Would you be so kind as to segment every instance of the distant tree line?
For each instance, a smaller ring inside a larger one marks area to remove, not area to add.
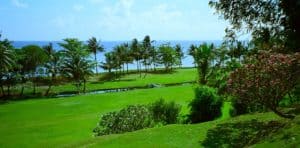
[[[73,83],[78,93],[86,91],[86,84],[88,79],[94,72],[98,73],[98,67],[102,68],[110,73],[114,72],[116,74],[124,74],[129,72],[128,64],[136,62],[137,67],[137,71],[142,78],[142,71],[144,72],[155,71],[159,65],[164,65],[166,71],[169,71],[176,66],[182,66],[182,60],[184,56],[182,48],[179,44],[174,47],[170,46],[170,44],[164,44],[157,47],[153,46],[153,42],[150,38],[150,36],[145,36],[144,40],[139,43],[137,39],[133,39],[131,43],[125,43],[115,46],[111,52],[105,53],[105,60],[98,65],[97,54],[99,52],[104,52],[104,48],[100,41],[93,37],[87,41],[87,44],[75,38],[68,38],[58,45],[63,49],[60,50],[54,49],[52,43],[42,47],[35,45],[30,45],[17,49],[12,46],[12,42],[7,39],[0,40],[0,80],[1,96],[5,98],[15,94],[10,93],[12,88],[16,88],[20,91],[19,96],[24,96],[24,89],[30,84],[32,87],[32,94],[35,95],[37,87],[43,85],[49,85],[45,93],[46,97],[51,91],[52,87],[66,81]],[[92,53],[94,57],[94,61],[90,56]]]
[[[139,43],[137,39],[133,39],[130,43],[124,43],[120,45],[114,47],[112,51],[105,53],[105,62],[102,62],[99,66],[110,73],[114,71],[118,73],[123,73],[128,72],[128,64],[136,63],[137,68],[136,69],[141,76],[142,71],[148,72],[149,71],[155,71],[158,66],[163,65],[166,71],[170,71],[175,66],[182,66],[182,59],[184,58],[184,54],[182,48],[179,44],[174,47],[170,46],[170,44],[164,44],[157,46],[153,46],[153,41],[151,41],[150,36],[145,36],[144,40]]]

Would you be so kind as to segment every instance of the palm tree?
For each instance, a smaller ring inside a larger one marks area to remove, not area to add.
[[[140,50],[141,49],[139,43],[137,39],[133,39],[130,45],[130,48],[132,56],[136,62],[137,64],[137,70],[140,74],[141,69],[140,66],[141,68],[139,61],[140,61],[142,56]]]
[[[128,64],[133,62],[133,59],[131,51],[129,47],[129,44],[127,43],[125,43],[121,45],[124,51],[123,55],[124,53],[123,61],[126,65],[127,73],[129,72]]]
[[[48,95],[50,91],[52,86],[56,83],[56,77],[58,74],[60,70],[61,66],[61,59],[62,55],[61,52],[56,52],[53,48],[52,43],[48,43],[50,44],[43,47],[48,57],[48,60],[46,64],[45,63],[45,68],[46,68],[48,73],[51,74],[51,79],[47,90],[45,94],[46,96]]]
[[[202,84],[206,84],[207,82],[207,76],[209,75],[208,73],[211,63],[212,60],[213,62],[213,52],[214,46],[213,44],[209,45],[205,43],[201,45],[200,44],[199,48],[196,48],[195,57],[194,56],[195,63],[197,63],[198,74],[200,79],[199,78],[199,83]]]
[[[64,48],[63,49],[62,51],[64,55],[64,61],[62,67],[62,71],[64,75],[74,81],[77,89],[78,93],[80,93],[80,89],[83,82],[84,87],[83,90],[85,93],[86,85],[86,81],[88,77],[92,74],[92,67],[94,66],[90,60],[88,60],[89,53],[88,52],[87,48],[82,42],[77,39],[71,38],[67,38],[69,39],[64,39],[65,43],[60,43],[59,45]]]
[[[175,47],[176,55],[178,59],[179,64],[178,64],[180,68],[182,65],[182,60],[184,56],[184,54],[182,50],[182,48],[180,44],[177,44]]]
[[[152,42],[149,35],[146,35],[144,38],[143,42],[142,46],[143,45],[142,51],[143,51],[141,55],[142,55],[143,61],[143,63],[145,67],[146,73],[148,69],[147,66],[151,65],[150,56],[151,51],[152,47],[151,42],[152,44]]]
[[[3,86],[3,78],[6,73],[12,68],[15,63],[14,58],[15,60],[15,57],[11,43],[9,40],[6,39],[2,41],[0,40],[0,84],[2,95],[4,95],[5,94]],[[0,35],[0,39],[1,39],[1,33]]]
[[[111,73],[111,71],[114,67],[115,69],[115,64],[113,54],[112,52],[107,52],[109,53],[105,53],[105,62],[102,62],[100,66],[102,68],[105,70],[108,70],[109,73]]]
[[[193,44],[192,44],[189,49],[188,51],[188,55],[192,56],[194,59],[194,66],[196,69],[197,65],[196,60],[197,62],[196,52],[197,46]]]
[[[97,52],[104,52],[104,48],[100,43],[100,39],[98,42],[97,39],[94,37],[93,37],[89,39],[88,42],[88,47],[89,51],[93,53],[94,54],[95,64],[96,62],[95,66],[96,70],[96,74],[98,74],[98,70],[97,66],[98,68],[97,61]]]

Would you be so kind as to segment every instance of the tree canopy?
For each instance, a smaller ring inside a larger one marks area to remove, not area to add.
[[[279,49],[283,49],[286,51],[294,51],[292,52],[300,51],[300,23],[298,19],[300,18],[300,0],[212,0],[208,3],[217,10],[215,11],[223,17],[226,21],[227,19],[232,26],[226,30],[226,37],[232,39],[240,36],[236,33],[251,33],[253,41],[261,46],[265,46],[267,43],[268,47]]]

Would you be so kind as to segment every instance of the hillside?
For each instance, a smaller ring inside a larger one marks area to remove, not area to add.
[[[145,147],[218,147],[222,145],[226,147],[234,147],[249,146],[254,143],[253,147],[296,147],[300,146],[300,116],[297,116],[293,121],[287,121],[272,113],[268,112],[269,113],[260,113],[245,115],[224,120],[219,120],[190,125],[171,125],[149,129],[146,129],[129,133],[104,136],[95,138],[91,138],[88,140],[69,145],[66,147]]]

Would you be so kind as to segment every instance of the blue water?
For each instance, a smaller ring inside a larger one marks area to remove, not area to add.
[[[198,45],[204,43],[212,43],[216,45],[214,46],[218,46],[221,45],[222,41],[220,40],[210,40],[206,41],[156,41],[152,44],[155,46],[158,46],[162,44],[169,43],[170,43],[171,46],[176,46],[174,45],[179,44],[182,46],[185,57],[182,62],[184,67],[191,67],[195,64],[193,64],[193,59],[191,56],[187,55],[190,45],[195,44],[193,45]],[[23,46],[32,45],[37,45],[41,47],[47,45],[51,42],[53,45],[54,49],[59,50],[63,49],[57,44],[63,42],[61,41],[14,41],[12,45],[16,48],[22,48]],[[123,43],[130,43],[130,41],[104,41],[100,43],[104,46],[105,52],[109,52],[110,51],[116,46]],[[98,62],[101,62],[105,60],[104,57],[104,53],[98,53],[97,56]],[[133,64],[129,64],[129,69],[135,69],[137,65]],[[99,71],[104,71],[100,69]]]

